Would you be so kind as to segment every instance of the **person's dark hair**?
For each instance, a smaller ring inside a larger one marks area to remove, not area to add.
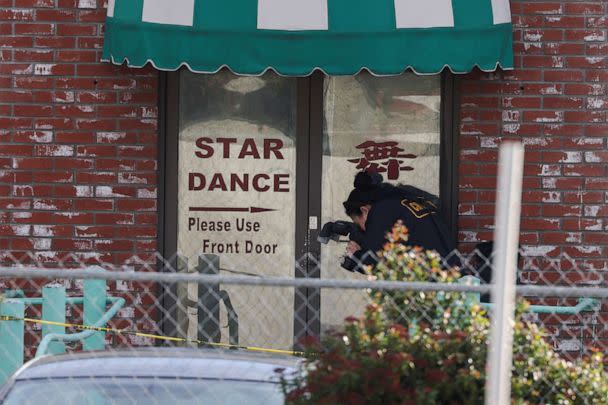
[[[378,191],[382,184],[383,180],[382,176],[378,173],[371,173],[364,171],[359,173],[355,176],[354,183],[354,188],[343,205],[348,216],[361,215],[361,207],[372,203],[375,198]]]
[[[389,199],[414,198],[422,198],[429,201],[439,209],[439,198],[432,194],[411,185],[394,185],[383,182],[383,176],[376,172],[361,171],[355,176],[354,187],[347,199],[343,204],[347,216],[362,215],[361,207],[368,205],[372,205],[376,202]]]

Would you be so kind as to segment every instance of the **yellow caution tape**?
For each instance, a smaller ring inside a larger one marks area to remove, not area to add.
[[[305,352],[278,349],[274,349],[251,346],[243,346],[230,344],[211,342],[195,339],[190,339],[166,336],[126,330],[103,327],[98,327],[76,324],[42,320],[30,318],[21,318],[9,316],[0,316],[0,321],[21,321],[46,325],[51,325],[65,327],[69,327],[81,330],[86,330],[110,333],[115,334],[129,335],[141,337],[145,337],[158,340],[163,340],[176,342],[191,343],[202,345],[226,348],[236,349],[236,348],[245,350],[278,354],[286,354],[298,356],[304,356]]]

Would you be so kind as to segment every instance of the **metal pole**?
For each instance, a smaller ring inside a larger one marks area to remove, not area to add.
[[[106,281],[102,279],[90,279],[84,281],[83,296],[84,300],[83,305],[83,316],[84,324],[90,326],[96,324],[104,315],[106,311],[107,296],[106,291]],[[100,332],[96,331],[90,336],[85,339],[83,343],[83,349],[87,351],[92,350],[101,350],[105,349],[105,332]],[[93,269],[98,272],[103,273],[104,271],[100,266]]]
[[[188,293],[189,283],[182,282],[177,283],[176,292],[177,290],[176,308],[176,318],[177,336],[183,338],[188,338],[189,315],[188,314]],[[176,267],[178,272],[189,273],[188,259],[178,255],[176,258]],[[179,343],[177,345],[183,345],[185,344]]]
[[[523,163],[524,149],[520,143],[512,142],[505,142],[501,147],[499,153],[498,188],[494,236],[495,244],[492,299],[495,304],[492,319],[488,356],[488,373],[485,392],[485,405],[510,405],[513,327],[515,304],[515,289],[521,206],[521,193],[523,173]]]
[[[24,323],[23,319],[25,311],[25,307],[24,302],[18,299],[6,299],[0,301],[0,316],[6,316],[22,320],[0,320],[0,386],[24,363]]]
[[[66,323],[66,291],[64,285],[58,283],[54,283],[43,286],[42,295],[43,299],[42,312],[42,319],[48,321],[62,323]],[[61,334],[65,333],[65,326],[44,324],[42,326],[42,334],[43,338],[50,334]],[[65,353],[65,343],[58,341],[54,341],[49,344],[47,354],[58,354]]]

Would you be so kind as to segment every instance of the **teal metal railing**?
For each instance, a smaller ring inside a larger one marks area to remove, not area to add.
[[[577,305],[573,306],[559,306],[537,305],[530,305],[527,312],[542,314],[569,315],[577,315],[585,311],[593,311],[599,304],[599,300],[591,298],[579,298]],[[480,302],[480,293],[467,293],[467,303],[476,303],[487,309],[491,309],[493,304]],[[473,276],[464,276],[457,281],[461,284],[476,285],[480,285],[480,280]]]
[[[83,297],[67,297],[65,288],[62,284],[56,283],[48,284],[43,287],[41,297],[25,297],[23,290],[8,290],[3,292],[0,301],[0,385],[14,373],[24,362],[24,345],[25,323],[28,319],[24,315],[27,306],[41,305],[42,339],[37,349],[35,357],[39,357],[46,354],[60,354],[66,351],[65,342],[82,341],[84,350],[103,350],[105,346],[105,332],[94,330],[86,330],[75,333],[66,333],[66,305],[83,305],[83,323],[84,327],[101,328],[124,306],[125,302],[123,298],[106,296],[106,280],[84,280]],[[94,268],[103,271],[100,267]],[[110,308],[106,310],[109,304]]]

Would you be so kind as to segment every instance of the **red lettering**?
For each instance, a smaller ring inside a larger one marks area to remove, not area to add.
[[[208,190],[212,191],[217,188],[221,189],[223,191],[227,191],[227,188],[225,182],[221,173],[216,173],[212,178]]]
[[[204,189],[205,185],[205,178],[203,174],[199,173],[189,173],[189,190],[194,191],[198,191]],[[199,183],[200,184],[196,185],[196,181],[198,179]]]
[[[253,156],[254,159],[260,159],[260,156],[257,149],[255,142],[253,138],[247,138],[244,142],[240,153],[238,157],[238,159],[242,159],[246,156]]]
[[[255,190],[259,192],[264,192],[270,190],[270,185],[260,186],[260,179],[264,179],[269,180],[270,178],[268,175],[264,174],[258,174],[253,177],[253,182],[252,180],[254,190]]]
[[[232,143],[236,143],[238,139],[234,138],[217,138],[216,141],[223,144],[223,158],[229,158],[230,156],[230,144]]]
[[[275,157],[280,160],[283,160],[284,158],[280,150],[283,146],[283,141],[279,139],[264,139],[264,159],[269,159],[271,152],[274,153]]]
[[[289,192],[289,174],[275,174],[274,177],[274,191],[277,192]],[[282,188],[280,187],[284,185],[288,187]]]
[[[201,137],[196,140],[196,146],[203,151],[197,151],[196,150],[195,155],[200,158],[207,158],[211,157],[214,153],[213,146],[212,148],[209,144],[208,146],[207,143],[213,143],[213,140],[209,138],[205,137]]]
[[[238,174],[231,174],[230,183],[230,190],[232,191],[236,191],[236,188],[237,182],[240,187],[242,191],[249,191],[249,174],[243,174],[242,180],[241,177],[240,179]]]

